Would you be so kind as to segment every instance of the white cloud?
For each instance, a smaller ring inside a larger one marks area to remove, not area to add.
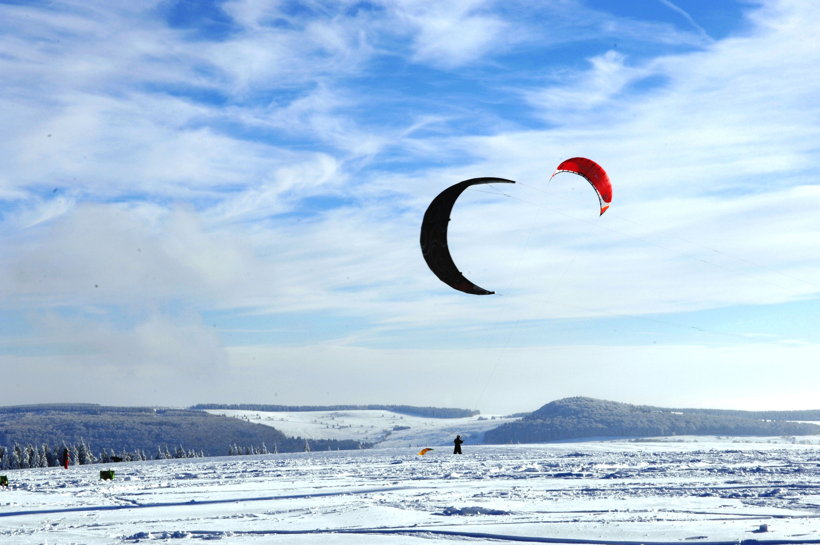
[[[445,4],[434,2],[424,4],[417,2],[405,3],[399,13],[399,18],[411,24],[417,31],[414,40],[414,60],[431,64],[445,68],[457,67],[481,58],[490,48],[505,49],[509,44],[502,35],[510,30],[509,25],[499,18],[488,14],[481,14],[479,10],[483,2],[468,1],[456,3],[452,2]]]
[[[52,221],[37,226],[38,233],[22,233],[11,241],[9,255],[0,269],[0,292],[7,305],[34,308],[51,308],[60,306],[111,305],[156,306],[165,301],[181,300],[208,306],[220,303],[213,295],[237,283],[253,259],[249,251],[239,240],[228,235],[206,232],[194,213],[182,210],[168,212],[152,207],[130,207],[126,205],[79,205]]]
[[[563,77],[561,82],[545,89],[540,89],[527,93],[525,97],[537,110],[543,111],[542,115],[548,120],[564,124],[585,123],[599,115],[593,111],[596,106],[608,105],[628,85],[652,73],[647,69],[625,66],[625,55],[611,50],[604,54],[589,59],[590,69],[584,73]]]
[[[257,93],[266,89],[293,89],[321,78],[356,73],[373,52],[366,37],[369,20],[365,17],[352,16],[344,17],[326,13],[320,7],[307,5],[302,7],[315,12],[316,18],[301,18],[286,14],[278,3],[241,2],[227,2],[222,8],[240,25],[236,33],[223,41],[204,44],[205,57],[226,76],[231,92],[240,94]]]

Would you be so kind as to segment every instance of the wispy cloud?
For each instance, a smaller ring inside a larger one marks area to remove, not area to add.
[[[676,4],[668,0],[659,0],[660,3],[674,11],[679,14],[694,28],[703,36],[706,38],[709,38],[707,31],[695,21],[693,17],[686,11]]]
[[[406,31],[412,35],[413,61],[427,63],[445,69],[461,66],[483,58],[491,48],[507,48],[515,39],[506,39],[511,29],[506,21],[492,12],[493,3],[485,0],[461,0],[445,4],[435,2],[418,2],[406,1],[392,4],[393,15]]]

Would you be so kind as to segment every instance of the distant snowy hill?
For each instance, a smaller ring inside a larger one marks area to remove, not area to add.
[[[423,447],[450,446],[456,435],[461,435],[466,445],[482,443],[484,433],[503,424],[513,422],[518,418],[495,416],[475,416],[456,418],[436,418],[412,416],[384,410],[277,411],[260,411],[209,409],[208,413],[240,419],[250,423],[271,426],[288,436],[309,439],[323,439],[354,440],[380,447]]]

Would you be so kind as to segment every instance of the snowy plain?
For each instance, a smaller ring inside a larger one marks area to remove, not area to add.
[[[293,543],[350,544],[497,543],[722,544],[746,543],[781,544],[820,543],[820,437],[788,438],[725,438],[683,437],[631,440],[625,439],[529,445],[494,446],[465,442],[463,456],[453,455],[450,435],[444,442],[426,444],[435,449],[421,457],[416,446],[382,446],[372,449],[154,461],[7,471],[9,488],[0,488],[0,545],[22,545],[198,543],[242,544]],[[99,470],[115,469],[114,481],[100,480]]]

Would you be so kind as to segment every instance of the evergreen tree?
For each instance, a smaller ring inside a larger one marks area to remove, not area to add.
[[[78,463],[84,465],[88,464],[92,464],[96,462],[96,458],[95,458],[91,449],[84,439],[80,438],[80,443],[77,448],[78,450]]]
[[[10,469],[20,469],[24,468],[24,453],[22,448],[19,444],[15,443],[12,451],[12,455]]]
[[[31,445],[26,445],[25,449],[26,465],[29,468],[34,468],[39,467],[39,454],[38,450]]]
[[[50,466],[50,450],[46,444],[42,444],[39,449],[40,453],[40,467],[46,468]]]
[[[34,446],[34,449],[36,457],[36,465],[35,467],[39,468],[48,467],[47,462],[47,457],[45,447],[41,445],[40,447]]]

